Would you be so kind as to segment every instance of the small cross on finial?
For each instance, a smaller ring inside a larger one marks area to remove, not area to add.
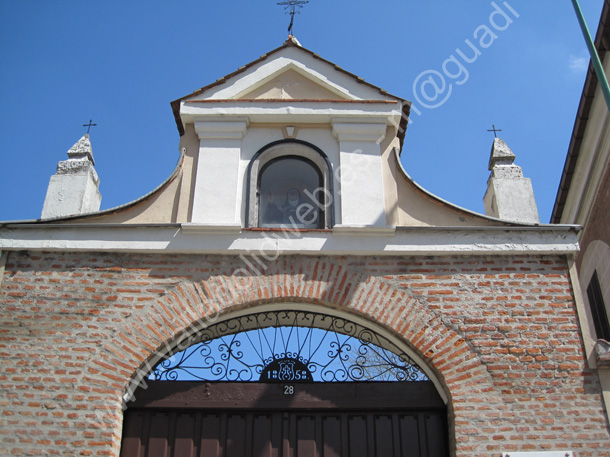
[[[89,134],[90,128],[92,126],[97,126],[97,124],[93,124],[91,119],[89,122],[89,124],[83,124],[83,127],[88,127],[87,134]]]
[[[486,131],[491,132],[493,131],[494,133],[495,138],[497,138],[497,132],[501,132],[503,130],[499,129],[496,129],[495,125],[492,124],[493,129],[489,129]]]
[[[296,7],[302,8],[304,4],[310,3],[309,1],[301,0],[290,0],[286,1],[280,2],[276,5],[285,6],[285,10],[291,9],[285,13],[291,16],[290,26],[289,24],[288,31],[289,35],[292,35],[292,33],[294,22],[294,18],[295,14],[300,14],[300,11],[296,11]]]

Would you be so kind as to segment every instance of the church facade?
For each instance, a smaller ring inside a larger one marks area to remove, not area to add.
[[[180,139],[180,157],[176,169],[156,190],[133,202],[104,211],[91,211],[91,201],[98,202],[90,139],[83,137],[52,179],[42,220],[0,223],[0,325],[2,450],[5,455],[289,455],[530,456],[610,456],[610,435],[598,372],[589,366],[594,348],[582,330],[582,312],[574,282],[578,226],[539,224],[530,186],[507,145],[497,138],[491,152],[485,216],[459,208],[424,191],[402,169],[399,158],[408,121],[409,103],[368,83],[306,49],[292,37],[281,46],[235,72],[172,103]],[[335,338],[334,344],[319,343],[343,367],[324,371],[325,364],[302,352],[318,330]],[[298,334],[298,356],[285,348],[262,357],[264,340],[293,338]],[[62,194],[76,185],[84,205],[64,205]],[[236,334],[257,342],[246,354],[237,349]],[[203,357],[195,368],[185,362],[196,343]],[[347,337],[362,350],[346,365]],[[176,380],[170,372],[177,367],[198,379]],[[246,372],[246,358],[258,355],[262,361]],[[391,373],[376,383],[380,370]]]

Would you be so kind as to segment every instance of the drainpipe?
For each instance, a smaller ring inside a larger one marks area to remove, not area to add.
[[[573,5],[585,40],[587,45],[600,87],[604,96],[608,110],[610,111],[610,88],[601,62],[583,15],[578,0],[572,0]]]

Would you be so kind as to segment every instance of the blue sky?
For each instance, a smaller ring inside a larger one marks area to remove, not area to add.
[[[275,0],[0,0],[0,220],[37,219],[40,215],[49,179],[58,161],[67,159],[66,152],[87,130],[81,126],[93,118],[91,137],[104,209],[127,203],[149,192],[170,175],[178,158],[179,137],[169,103],[231,72],[285,42],[289,19]],[[413,114],[401,156],[405,169],[418,183],[436,195],[468,209],[483,213],[482,200],[489,174],[487,166],[494,135],[486,131],[494,124],[503,131],[499,133],[517,155],[517,163],[532,180],[542,222],[550,217],[584,81],[588,55],[570,0],[498,0],[494,3],[507,15],[493,14],[497,7],[488,0],[387,0],[381,3],[358,0],[311,0],[296,18],[294,32],[303,46],[397,96],[413,101],[421,114]],[[597,28],[603,0],[580,0],[593,35]],[[436,88],[445,83],[445,93],[435,95],[429,82],[436,78]],[[483,35],[487,26],[496,36]]]

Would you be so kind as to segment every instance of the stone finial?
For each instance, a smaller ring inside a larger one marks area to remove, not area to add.
[[[512,165],[516,157],[515,155],[505,142],[499,138],[495,138],[492,148],[488,168],[491,172],[496,164],[503,165]]]
[[[298,40],[295,36],[291,35],[289,37],[289,41],[290,41],[295,45],[299,47],[302,47],[301,43]]]
[[[504,141],[499,138],[495,138],[492,148],[489,161],[488,168],[492,173],[492,177],[499,178],[523,178],[522,168],[514,164],[516,156]]]
[[[91,174],[92,178],[96,185],[99,185],[99,179],[94,167],[95,162],[93,158],[91,142],[88,134],[85,134],[82,138],[67,151],[69,159],[65,161],[60,161],[57,166],[57,175],[63,175],[70,174],[74,175],[79,174]]]
[[[487,191],[484,198],[485,213],[490,216],[515,222],[534,223],[539,223],[539,216],[530,179],[524,177],[521,167],[514,164],[516,156],[504,141],[499,138],[495,138],[491,151],[488,168],[491,172],[487,187]]]
[[[85,134],[73,147],[68,150],[68,160],[60,161],[57,166],[56,174],[51,177],[42,211],[42,218],[64,217],[98,211],[101,203],[101,195],[99,191],[99,178],[94,167],[94,162],[89,134]]]
[[[69,149],[67,153],[70,159],[81,159],[86,158],[94,165],[95,163],[93,158],[91,142],[88,134],[86,134],[75,144]]]

